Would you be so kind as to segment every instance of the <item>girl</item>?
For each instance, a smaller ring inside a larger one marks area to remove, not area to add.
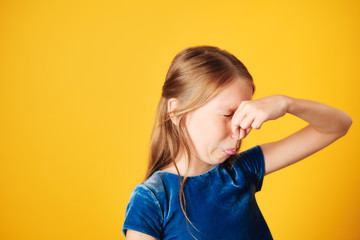
[[[275,95],[252,100],[255,89],[252,77],[245,66],[234,56],[228,52],[212,46],[198,46],[185,49],[176,55],[170,66],[162,91],[151,136],[149,162],[148,170],[144,182],[136,186],[132,193],[126,211],[123,233],[128,240],[141,239],[151,240],[158,239],[199,239],[220,240],[255,239],[264,240],[273,238],[256,202],[255,193],[261,190],[264,176],[301,160],[325,147],[346,134],[352,123],[351,117],[341,110],[313,101],[294,98],[282,95]],[[264,122],[282,117],[288,112],[309,123],[306,127],[279,141],[258,145],[238,154],[242,140],[253,129],[259,129]]]

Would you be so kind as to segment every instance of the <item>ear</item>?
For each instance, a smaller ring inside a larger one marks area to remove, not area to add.
[[[178,100],[175,98],[170,98],[167,103],[167,105],[168,113],[173,111],[177,108],[178,104]],[[172,121],[176,126],[177,124],[177,119],[172,112],[170,115]]]

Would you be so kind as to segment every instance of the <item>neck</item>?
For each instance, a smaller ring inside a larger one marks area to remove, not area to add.
[[[188,172],[187,176],[194,176],[202,174],[212,169],[215,165],[208,164],[203,162],[194,156],[192,158],[190,162],[190,165],[188,165],[188,160],[184,153],[175,158],[176,165],[179,171],[181,176],[185,176],[186,171],[188,168]],[[176,174],[179,174],[176,170],[175,165],[172,163],[161,170],[169,172]]]

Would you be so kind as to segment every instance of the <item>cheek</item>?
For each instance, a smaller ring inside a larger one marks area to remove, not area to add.
[[[187,127],[189,135],[195,146],[198,150],[199,150],[205,146],[209,146],[209,141],[211,141],[215,127],[213,123],[209,118],[205,118],[205,117],[199,114],[200,115],[193,115],[189,120],[187,123]]]
[[[197,122],[191,126],[191,137],[193,140],[196,147],[200,150],[200,148],[204,149],[206,148],[211,150],[213,148],[218,145],[220,141],[226,138],[228,125],[226,121],[222,121],[222,119],[216,119],[205,118],[207,119],[201,119],[203,120]]]
[[[211,137],[212,133],[211,135],[212,130],[210,124],[207,122],[202,122],[200,121],[195,123],[190,126],[190,135],[195,145],[199,147],[200,146],[205,145]]]

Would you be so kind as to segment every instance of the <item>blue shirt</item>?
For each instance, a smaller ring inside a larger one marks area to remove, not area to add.
[[[177,174],[161,171],[157,171],[143,183],[136,186],[132,193],[126,210],[124,224],[122,230],[125,237],[126,230],[130,229],[150,235],[159,240],[164,239],[189,240],[194,239],[187,229],[199,240],[264,240],[273,239],[271,233],[255,199],[255,193],[261,189],[265,171],[265,163],[262,148],[258,145],[236,155],[236,161],[232,168],[224,163],[219,164],[210,170],[200,175],[188,177],[185,186],[187,216],[200,233],[188,221],[188,229],[186,219],[182,211],[179,200],[180,182]]]

